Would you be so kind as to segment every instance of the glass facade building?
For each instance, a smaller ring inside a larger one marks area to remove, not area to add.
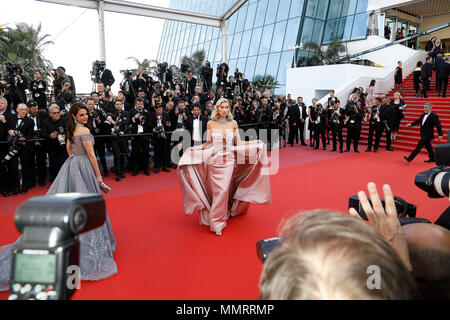
[[[335,36],[340,36],[344,41],[361,40],[367,37],[369,18],[370,14],[367,10],[368,0],[248,0],[228,21],[228,62],[231,75],[237,67],[250,81],[259,76],[271,75],[276,78],[280,85],[279,93],[283,93],[286,80],[286,70],[295,63],[299,66],[307,66],[310,53],[293,47],[311,41],[322,44],[328,44]],[[161,62],[165,62],[179,66],[182,56],[189,56],[197,50],[204,50],[213,67],[222,62],[222,46],[220,29],[206,26],[174,21],[166,21],[163,32],[157,59]],[[170,7],[175,9],[212,15],[221,16],[233,4],[233,0],[170,0]]]

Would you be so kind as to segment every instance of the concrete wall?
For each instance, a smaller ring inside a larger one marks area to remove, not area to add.
[[[450,20],[450,13],[448,14],[434,17],[424,18],[423,21],[423,25],[422,29],[425,31],[444,24],[449,22]],[[446,28],[429,35],[421,37],[420,40],[420,46],[421,48],[425,47],[426,43],[433,37],[436,37],[440,39],[449,39],[450,37],[450,28]]]
[[[312,98],[318,98],[321,103],[326,103],[329,95],[323,96],[324,92],[334,89],[338,98],[344,103],[346,103],[354,87],[363,87],[365,90],[369,85],[372,79],[377,81],[375,89],[376,94],[383,95],[390,91],[394,86],[394,72],[398,61],[403,61],[403,74],[405,78],[415,69],[416,65],[419,60],[424,61],[426,56],[426,52],[413,50],[402,45],[397,45],[377,51],[361,57],[382,66],[383,67],[372,67],[350,64],[332,65],[298,68],[288,69],[287,74],[286,94],[290,93],[294,97],[302,96],[306,104],[310,106]],[[349,54],[360,52],[369,48],[375,47],[389,41],[381,37],[375,36],[370,36],[365,40],[348,43]]]

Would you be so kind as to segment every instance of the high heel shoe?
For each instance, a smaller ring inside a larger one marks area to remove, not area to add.
[[[222,232],[221,231],[217,231],[216,234],[218,236],[222,236]]]

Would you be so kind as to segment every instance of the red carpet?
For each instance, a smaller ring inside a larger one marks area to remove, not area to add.
[[[448,205],[448,199],[431,200],[427,198],[426,194],[414,186],[414,178],[417,173],[433,167],[422,163],[426,156],[419,156],[412,164],[406,164],[402,159],[403,153],[395,152],[366,153],[341,155],[327,151],[313,151],[308,147],[297,147],[281,150],[281,168],[278,174],[271,178],[273,201],[272,206],[252,206],[248,214],[231,220],[222,237],[215,236],[207,228],[198,224],[198,215],[188,217],[183,214],[181,192],[177,184],[175,172],[149,176],[128,177],[121,183],[117,183],[110,178],[106,180],[113,190],[107,197],[107,208],[118,243],[116,257],[120,274],[98,282],[82,282],[82,288],[75,294],[74,299],[231,299],[259,299],[258,283],[262,266],[256,255],[255,244],[257,240],[276,235],[281,220],[297,212],[318,208],[328,208],[346,212],[348,197],[365,188],[369,181],[377,182],[380,190],[383,183],[390,183],[395,194],[418,206],[418,216],[428,218],[434,222]],[[0,217],[0,245],[15,241],[19,235],[14,226],[12,215]],[[0,200],[1,213],[13,212],[17,206],[31,196],[45,194],[46,188],[35,188],[33,194]],[[7,299],[7,293],[0,293],[0,299]]]

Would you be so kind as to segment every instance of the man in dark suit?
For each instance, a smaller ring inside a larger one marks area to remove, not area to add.
[[[288,111],[290,131],[289,136],[289,143],[293,147],[294,135],[298,145],[298,136],[300,131],[300,139],[302,147],[306,145],[304,138],[304,131],[305,123],[307,116],[307,108],[303,101],[303,97],[298,97],[297,104],[292,105]],[[291,121],[290,116],[292,114],[295,121]],[[295,127],[294,125],[295,122]]]
[[[431,57],[427,57],[427,61],[422,67],[421,73],[421,77],[423,82],[423,88],[421,92],[421,94],[424,98],[428,98],[427,93],[428,90],[430,90],[430,82],[432,77],[433,63],[432,64],[433,58]]]
[[[66,149],[66,118],[60,115],[60,109],[56,104],[52,104],[49,108],[49,118],[43,121],[44,129],[43,127],[42,138],[47,139],[46,143],[49,157],[50,177],[50,181],[53,182],[57,176],[60,169],[66,160],[68,156]]]
[[[129,129],[130,117],[128,112],[123,110],[124,108],[122,100],[116,99],[114,103],[115,108],[113,112],[109,113],[107,120],[112,124],[111,132],[114,136],[111,140],[111,144],[114,157],[114,163],[116,174],[116,181],[120,181],[125,178],[124,169],[125,161],[128,156],[128,143],[127,139],[122,136],[129,133]]]
[[[137,176],[141,168],[146,176],[150,176],[149,167],[149,149],[150,137],[147,135],[143,136],[139,136],[135,137],[132,141],[132,165],[133,171],[132,176]],[[152,133],[151,122],[151,116],[149,112],[144,108],[144,103],[143,99],[137,97],[135,104],[135,109],[130,112],[131,124],[131,134],[143,134]]]
[[[169,132],[171,123],[170,121],[169,114],[163,110],[163,104],[158,104],[155,108],[155,113],[152,113],[151,117],[151,126],[154,136],[152,139],[152,143],[154,147],[154,158],[155,162],[154,173],[157,174],[161,171],[161,167],[164,172],[171,172],[168,168],[170,164],[170,159],[166,159],[169,153],[170,142],[166,133]]]
[[[12,182],[12,194],[16,196],[19,192],[20,184],[18,168],[18,159],[19,157],[22,169],[22,193],[25,194],[28,192],[31,173],[29,151],[29,147],[25,141],[33,138],[34,132],[34,122],[27,115],[27,106],[24,104],[19,104],[16,109],[17,114],[11,115],[8,119],[8,133],[11,139],[17,139],[18,155],[12,158],[7,164],[8,170],[11,174]],[[18,136],[19,131],[22,137]]]
[[[31,172],[29,184],[30,187],[34,187],[36,184],[36,179],[38,180],[39,186],[45,186],[46,170],[47,146],[43,141],[35,141],[29,145],[30,157],[30,164]],[[48,118],[48,114],[41,109],[39,111],[37,101],[31,100],[27,102],[28,108],[28,117],[33,120],[34,132],[33,139],[41,139],[44,127],[44,121]]]
[[[104,84],[108,89],[109,90],[114,83],[115,81],[115,79],[111,71],[112,70],[106,69],[106,65],[104,61],[100,62],[98,71],[99,71],[97,79],[97,82],[100,83],[100,82]]]
[[[22,68],[20,66],[16,66],[18,67],[14,70],[14,76],[13,80],[14,84],[12,92],[13,102],[15,108],[19,103],[26,103],[26,93],[25,91],[28,87],[28,82],[26,78],[23,74]]]
[[[339,152],[343,154],[343,135],[342,130],[344,126],[345,115],[344,110],[340,108],[340,101],[335,102],[330,100],[330,108],[328,108],[328,122],[332,133],[333,139],[333,147],[332,152],[337,152],[337,142],[339,138]]]
[[[358,101],[357,103],[352,105],[349,109],[347,123],[348,127],[347,134],[347,148],[346,152],[350,152],[351,143],[353,142],[354,152],[359,154],[358,147],[362,125],[361,127],[361,121],[364,115],[364,111],[361,108],[361,103]]]
[[[437,71],[438,91],[438,96],[441,96],[441,91],[443,96],[441,97],[446,98],[447,94],[446,96],[447,89],[450,70],[450,63],[448,62],[449,58],[445,56],[445,59],[442,59],[437,66]]]
[[[424,162],[430,163],[435,162],[434,152],[432,147],[431,142],[434,138],[434,129],[436,126],[438,133],[438,139],[440,142],[443,138],[443,133],[441,124],[439,118],[436,114],[432,112],[433,105],[430,103],[426,103],[424,107],[424,112],[418,120],[406,126],[411,127],[420,124],[421,126],[420,132],[421,134],[421,138],[416,148],[410,156],[408,157],[405,156],[404,159],[409,162],[413,161],[414,159],[419,153],[425,145],[429,155],[429,159]]]
[[[381,123],[377,128],[375,141],[374,152],[377,153],[379,148],[380,143],[384,130],[386,133],[386,149],[389,151],[393,151],[391,144],[391,140],[392,138],[391,133],[391,129],[393,126],[394,115],[395,111],[393,106],[390,103],[389,98],[384,98],[383,103],[380,107],[379,112]]]
[[[189,98],[189,100],[191,100],[195,93],[195,88],[197,84],[197,80],[194,76],[193,78],[193,73],[194,72],[190,71],[187,73],[187,77],[185,81],[185,89],[186,94]]]
[[[7,120],[10,114],[8,107],[8,103],[6,99],[0,96],[0,143],[0,160],[0,191],[4,197],[10,196],[10,192],[8,184],[9,179],[9,175],[6,167],[4,164],[4,159],[8,152],[9,146],[6,142],[8,137],[8,124]]]
[[[207,129],[208,118],[201,114],[201,105],[197,102],[193,107],[193,115],[188,117],[186,124],[186,128],[189,132],[191,137],[192,146],[202,145],[205,140],[205,133]]]

